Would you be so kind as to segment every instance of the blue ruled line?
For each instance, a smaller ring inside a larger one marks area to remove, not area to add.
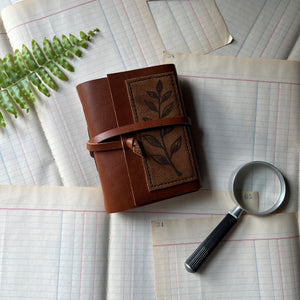
[[[238,56],[240,52],[248,38],[251,32],[259,17],[266,4],[268,0],[265,0],[261,8],[256,17],[247,34],[239,49],[235,55],[236,56]]]
[[[109,30],[110,32],[115,45],[118,52],[124,68],[126,71],[127,69],[126,65],[119,48],[116,41],[115,37],[112,31],[112,29],[106,15],[103,7],[100,0],[98,0],[98,3],[100,8],[102,12],[106,22]]]
[[[256,253],[256,249],[255,240],[253,241],[254,253],[255,259],[256,269],[257,279],[258,291],[259,295],[259,299],[261,299],[260,284],[259,280],[258,265]]]
[[[258,90],[259,84],[257,81],[256,90],[256,94],[255,111],[254,123],[253,134],[253,144],[252,155],[252,159],[253,161],[255,156],[256,136],[256,127],[257,115],[258,99]]]
[[[61,256],[62,240],[63,223],[63,210],[61,213],[61,220],[60,237],[59,254],[58,266],[57,277],[57,284],[56,299],[58,299],[59,286],[60,276],[60,270]]]
[[[181,37],[182,37],[183,40],[186,45],[187,48],[189,52],[191,52],[190,48],[185,38],[184,37],[184,36],[181,29],[173,12],[167,0],[166,3],[166,4],[174,21],[179,32]]]
[[[5,162],[1,153],[0,151],[0,158],[4,167],[5,173],[7,174],[7,178],[8,178],[10,184],[12,184],[11,178],[7,169]]]
[[[70,292],[69,299],[73,298],[72,297],[73,278],[74,264],[74,255],[75,241],[76,225],[77,213],[74,214],[73,232],[73,239],[72,256],[72,260],[71,273],[71,277]]]
[[[271,23],[272,19],[275,14],[275,13],[281,2],[280,0],[279,0],[277,4],[278,5],[274,5],[274,10],[273,8],[271,15],[270,13],[270,18],[268,22],[265,26],[266,30],[268,28]],[[252,49],[252,53],[248,56],[251,57],[252,57],[259,43],[257,42],[255,47]],[[265,31],[262,31],[262,32],[260,36],[258,41],[260,41],[265,33]]]

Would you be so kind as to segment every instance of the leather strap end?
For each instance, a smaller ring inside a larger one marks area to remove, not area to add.
[[[127,147],[133,151],[134,153],[141,157],[145,156],[144,155],[143,147],[142,146],[136,138],[131,137],[127,139],[126,142]]]
[[[117,141],[101,143],[95,143],[88,141],[87,144],[87,150],[89,150],[91,152],[108,151],[120,149],[122,149],[122,146],[121,141]]]

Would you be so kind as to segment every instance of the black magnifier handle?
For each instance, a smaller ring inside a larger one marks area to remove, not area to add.
[[[234,225],[243,211],[240,207],[234,208],[234,210],[227,214],[219,224],[210,234],[196,249],[185,262],[185,267],[187,271],[193,273],[197,271],[198,269],[213,251],[219,243],[221,241]]]

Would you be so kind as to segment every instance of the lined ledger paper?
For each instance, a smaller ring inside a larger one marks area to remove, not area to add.
[[[165,47],[167,51],[188,52],[199,52],[204,54],[228,44],[232,42],[232,37],[229,33],[219,12],[214,1],[208,0],[193,0],[189,1],[171,0],[153,1],[149,0],[148,3]]]
[[[76,188],[25,186],[0,186],[0,198],[0,254],[1,258],[0,271],[1,276],[0,287],[0,299],[106,299],[106,283],[109,222],[108,216],[104,210],[99,188]]]
[[[0,287],[0,299],[106,299],[155,299],[154,279],[151,234],[151,220],[158,220],[183,216],[199,216],[218,213],[218,207],[222,207],[222,211],[232,205],[229,194],[225,192],[214,192],[202,191],[138,209],[121,213],[108,215],[104,211],[101,189],[97,188],[88,188],[21,186],[0,186],[0,272],[1,276]]]
[[[169,220],[157,222],[152,222],[153,246],[155,270],[156,293],[157,299],[282,299],[297,300],[300,292],[300,273],[299,266],[300,262],[299,233],[297,214],[279,214],[265,217],[244,216],[233,229],[230,235],[225,237],[219,248],[196,273],[188,273],[184,267],[184,262],[187,258],[215,227],[222,218],[216,217],[193,219]]]
[[[217,55],[222,55],[246,57],[261,57],[268,58],[287,59],[293,48],[299,36],[300,20],[299,16],[300,12],[300,2],[297,0],[254,0],[250,1],[244,0],[239,1],[231,0],[216,0],[216,3],[234,40],[228,47],[224,47],[211,53]]]
[[[192,128],[199,158],[200,172],[202,176],[202,186],[209,189],[224,190],[230,189],[230,177],[233,171],[241,165],[249,161],[256,160],[267,161],[277,166],[283,173],[290,185],[290,203],[297,210],[299,198],[299,139],[300,101],[300,62],[263,59],[256,59],[215,56],[207,56],[195,54],[165,53],[164,63],[175,63],[180,78],[186,106],[189,114],[192,118]]]
[[[229,192],[202,190],[129,211],[107,215],[104,210],[101,188],[88,188],[21,186],[0,186],[0,271],[1,275],[0,288],[0,299],[106,299],[110,300],[129,299],[155,299],[155,284],[151,229],[151,220],[159,224],[171,219],[206,218],[210,216],[223,216],[225,212],[233,208],[233,202]],[[195,227],[197,234],[195,241],[199,241],[198,227]],[[215,224],[207,228],[208,232]],[[275,225],[274,229],[280,233]],[[183,261],[179,264],[183,267]]]

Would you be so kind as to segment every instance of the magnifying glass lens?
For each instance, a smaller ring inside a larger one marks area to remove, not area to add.
[[[233,185],[233,190],[234,196],[239,205],[245,210],[249,213],[256,214],[263,214],[273,208],[280,199],[282,192],[282,185],[279,177],[275,169],[267,165],[263,164],[250,164],[240,169],[235,178]]]

